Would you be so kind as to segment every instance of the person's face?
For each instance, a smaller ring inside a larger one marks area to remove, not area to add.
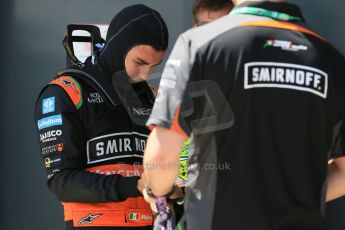
[[[196,16],[196,20],[197,20],[195,25],[197,26],[200,25],[210,22],[226,15],[230,13],[231,9],[229,8],[225,8],[227,9],[224,9],[216,11],[211,11],[207,9],[202,9],[198,12]]]
[[[139,82],[144,80],[148,80],[150,76],[153,72],[156,66],[158,66],[162,61],[164,57],[164,51],[159,51],[155,50],[152,46],[146,45],[139,45],[132,48],[128,53],[125,59],[125,66],[127,74],[131,78],[133,82]]]

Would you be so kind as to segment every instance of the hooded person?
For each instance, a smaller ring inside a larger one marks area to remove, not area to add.
[[[151,229],[154,217],[150,207],[144,200],[142,196],[142,157],[149,130],[143,125],[151,111],[154,97],[146,81],[152,73],[155,67],[161,63],[168,45],[168,32],[165,22],[157,11],[143,5],[134,5],[124,9],[114,17],[109,27],[105,45],[94,57],[88,58],[82,67],[72,66],[58,73],[56,77],[41,91],[35,107],[35,120],[37,128],[41,154],[47,175],[47,183],[49,188],[63,204],[66,224],[66,229],[100,230],[107,229]]]

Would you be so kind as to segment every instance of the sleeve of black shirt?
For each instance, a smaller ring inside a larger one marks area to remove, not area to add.
[[[334,128],[333,140],[332,143],[330,155],[330,158],[335,159],[341,157],[345,157],[345,112],[343,112],[343,119],[338,122]]]
[[[190,131],[188,127],[180,123],[182,120],[180,116],[180,111],[185,92],[190,76],[191,66],[194,61],[190,53],[190,45],[188,37],[180,35],[167,62],[163,72],[156,100],[150,117],[147,123],[147,126],[160,126],[166,128],[171,129],[184,136],[190,136]]]
[[[339,92],[338,101],[336,102],[340,104],[340,118],[336,125],[334,126],[333,131],[333,137],[331,149],[330,154],[330,158],[336,159],[337,158],[341,157],[345,157],[345,89],[344,91],[345,85],[345,59],[342,55],[338,55],[341,57],[339,58],[335,58],[335,60],[333,60],[335,67],[334,69],[338,69],[335,73],[340,75],[338,76],[337,76],[342,84],[337,84],[337,92]],[[339,70],[339,66],[341,69]]]
[[[53,193],[63,202],[95,203],[124,201],[128,198],[142,196],[136,187],[139,177],[123,177],[120,175],[101,175],[85,171],[85,140],[82,123],[78,115],[78,110],[62,87],[55,85],[49,85],[42,92],[37,102],[35,112],[35,118],[43,163],[48,176],[48,186]]]

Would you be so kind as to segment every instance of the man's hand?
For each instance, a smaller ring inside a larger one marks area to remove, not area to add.
[[[149,196],[146,188],[144,188],[143,193],[144,198],[147,203],[151,204],[156,202],[156,199]]]
[[[143,195],[146,202],[149,203],[153,212],[158,213],[157,207],[156,204],[157,200],[156,199],[149,196],[147,192],[147,188],[143,189]],[[176,187],[176,189],[174,193],[168,198],[173,199],[180,199],[184,197],[184,194],[182,188],[178,187]]]
[[[179,154],[183,145],[185,141],[185,138],[171,130],[161,127],[156,127],[151,133],[148,138],[144,155],[144,168],[146,176],[147,174],[148,183],[154,194],[158,196],[163,196],[169,192],[174,184],[178,175],[180,162],[179,161]]]
[[[177,187],[176,188],[176,189],[174,193],[168,198],[173,199],[180,199],[184,197],[184,193],[182,189],[183,188]]]
[[[328,169],[328,181],[327,192],[326,201],[330,201],[338,198],[345,195],[345,157],[344,157],[333,160],[334,161],[329,164]]]
[[[141,193],[142,194],[144,195],[144,191],[142,191],[146,188],[147,184],[147,179],[145,175],[145,173],[143,173],[137,183],[137,188]]]
[[[182,189],[183,188],[177,187],[176,188],[176,189],[174,193],[170,196],[167,198],[172,199],[179,199],[184,197],[184,193]],[[156,201],[156,199],[149,196],[147,192],[147,188],[143,189],[143,195],[146,201],[146,202],[151,203],[155,203]]]

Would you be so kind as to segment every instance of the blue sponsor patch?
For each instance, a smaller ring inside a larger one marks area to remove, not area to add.
[[[38,129],[40,130],[54,126],[62,125],[62,118],[61,114],[59,115],[57,115],[44,118],[40,120],[39,119],[37,123],[38,125]]]
[[[51,97],[49,98],[43,99],[42,106],[42,114],[46,114],[52,112],[56,111],[55,110],[55,97]]]

